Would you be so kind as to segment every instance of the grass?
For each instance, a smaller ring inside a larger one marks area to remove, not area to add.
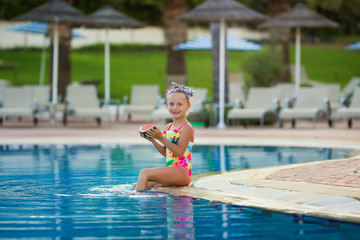
[[[110,68],[111,74],[111,98],[121,98],[125,95],[130,95],[131,84],[158,84],[162,89],[166,75],[166,53],[161,47],[155,46],[127,45],[112,45],[111,50]],[[343,87],[354,76],[360,76],[360,53],[355,51],[345,51],[344,47],[340,47],[325,45],[303,45],[301,51],[301,60],[307,71],[309,78],[313,80],[330,83],[340,83]],[[13,62],[17,64],[17,67],[13,69],[0,69],[0,79],[6,79],[11,81],[13,85],[32,84],[37,84],[39,81],[39,76],[41,56],[41,50],[37,49],[30,49],[26,50],[16,49],[0,51],[0,59],[6,62]],[[72,81],[80,82],[86,79],[104,79],[104,60],[103,45],[95,45],[73,51],[71,56],[72,66]],[[188,84],[195,87],[208,87],[211,94],[212,88],[211,55],[211,51],[187,51],[186,55],[188,79]],[[248,52],[228,51],[229,72],[237,72],[241,71],[241,63],[251,54],[257,54],[254,52]],[[100,97],[103,97],[103,91],[104,87],[101,83],[98,88]],[[292,63],[294,61],[294,46],[291,50]],[[45,83],[48,83],[49,75],[47,71]],[[49,53],[46,58],[49,59]]]
[[[314,46],[310,45],[308,46],[302,46],[301,53],[301,60],[306,69],[308,76],[311,80],[327,83],[340,83],[343,88],[353,76],[360,76],[360,51],[348,51],[343,48],[324,46]],[[294,47],[291,51],[294,52]]]

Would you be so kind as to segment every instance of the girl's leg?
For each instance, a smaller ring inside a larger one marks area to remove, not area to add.
[[[189,179],[188,174],[186,169],[182,167],[160,167],[158,168],[144,169],[140,171],[137,183],[136,182],[135,190],[140,191],[145,191],[147,188],[149,182],[155,182],[164,186],[183,186],[187,185]]]
[[[147,188],[150,189],[148,188],[152,188],[160,184],[158,183],[149,181],[148,184]],[[131,186],[135,189],[136,187],[136,183]]]

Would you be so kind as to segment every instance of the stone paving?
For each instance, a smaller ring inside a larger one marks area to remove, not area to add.
[[[297,167],[280,170],[266,177],[267,180],[292,181],[290,182],[303,182],[317,184],[322,184],[336,186],[340,186],[358,188],[360,189],[360,156],[359,158],[343,160],[341,161],[330,161],[316,164],[316,165]]]

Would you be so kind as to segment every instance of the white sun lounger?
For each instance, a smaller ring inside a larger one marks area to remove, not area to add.
[[[360,87],[356,87],[354,91],[350,104],[346,109],[346,107],[340,108],[335,112],[334,117],[338,119],[343,118],[347,118],[348,120],[348,127],[351,128],[352,126],[352,119],[355,118],[360,118]]]
[[[35,102],[36,110],[38,112],[40,112],[49,111],[50,107],[50,86],[48,85],[24,85],[25,88],[30,88],[33,93],[33,97]]]
[[[245,108],[234,108],[229,111],[227,117],[228,120],[241,119],[260,119],[260,126],[263,127],[266,114],[267,115],[272,115],[272,117],[276,118],[276,109],[278,104],[279,88],[259,87],[254,87],[250,89],[248,99],[245,105]]]
[[[125,104],[124,112],[128,115],[128,119],[130,122],[131,118],[131,114],[148,114],[150,115],[155,108],[156,106],[156,102],[159,96],[159,86],[157,85],[133,85],[131,90],[130,103],[126,105]]]
[[[78,120],[81,118],[94,118],[100,126],[102,118],[110,122],[111,118],[110,111],[106,108],[101,108],[99,102],[98,95],[97,97],[96,87],[93,85],[71,85],[67,87],[66,96],[67,103],[68,103],[64,118],[64,124],[66,125],[68,116],[74,116]]]
[[[279,117],[279,127],[283,127],[283,120],[292,120],[292,127],[295,128],[296,120],[301,119],[314,119],[314,127],[316,127],[316,121],[318,116],[321,115],[327,116],[327,104],[328,88],[315,87],[313,88],[301,88],[299,96],[298,95],[296,99],[293,107],[291,108],[284,108],[280,110]]]
[[[353,77],[347,84],[343,89],[341,93],[342,97],[346,98],[347,97],[351,94],[352,94],[355,88],[360,86],[360,77]]]
[[[33,119],[34,126],[37,124],[37,116],[35,110],[35,105],[33,99],[33,93],[30,89],[22,87],[6,87],[3,91],[2,107],[0,109],[0,124],[2,124],[4,120],[14,118],[22,119],[23,118],[29,118]]]

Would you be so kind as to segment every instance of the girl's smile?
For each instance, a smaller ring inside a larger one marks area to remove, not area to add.
[[[180,92],[175,92],[171,94],[168,99],[168,109],[173,118],[185,118],[186,116],[186,114],[190,107],[190,104],[185,94]]]

